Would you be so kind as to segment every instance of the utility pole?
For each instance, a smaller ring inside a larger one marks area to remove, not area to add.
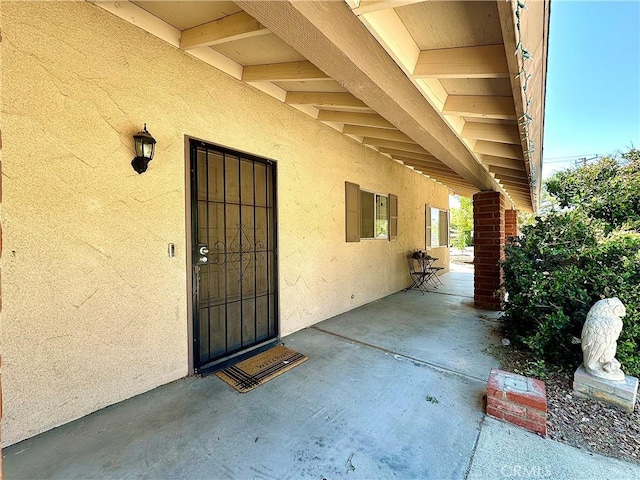
[[[598,160],[600,158],[599,154],[589,158],[584,157],[574,160],[574,167],[586,167],[588,163],[594,160]]]

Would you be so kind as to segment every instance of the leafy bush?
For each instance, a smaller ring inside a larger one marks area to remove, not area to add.
[[[608,297],[618,296],[628,309],[616,354],[627,374],[640,375],[640,214],[640,156],[633,150],[622,157],[627,163],[620,164],[609,157],[596,164],[557,174],[547,182],[549,193],[557,198],[564,210],[551,212],[522,229],[521,235],[505,249],[506,259],[503,264],[505,287],[508,293],[508,301],[505,305],[505,329],[517,341],[529,348],[536,358],[558,364],[578,365],[582,357],[579,339],[586,314],[596,301]]]

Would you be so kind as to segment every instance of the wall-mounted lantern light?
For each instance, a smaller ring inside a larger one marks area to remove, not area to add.
[[[135,148],[136,157],[132,160],[131,164],[135,171],[140,174],[146,171],[149,162],[153,159],[156,141],[149,133],[146,128],[146,124],[145,122],[143,130],[133,136]]]

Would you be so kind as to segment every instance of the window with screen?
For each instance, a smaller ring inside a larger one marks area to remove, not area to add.
[[[382,194],[360,189],[359,185],[345,181],[346,234],[346,242],[358,242],[362,239],[380,239],[393,240],[397,239],[398,219],[398,203],[397,196],[390,194]]]

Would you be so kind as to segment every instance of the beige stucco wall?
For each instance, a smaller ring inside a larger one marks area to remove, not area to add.
[[[297,111],[237,81],[91,4],[63,2],[2,2],[3,235],[1,328],[4,410],[2,441],[7,445],[188,374],[187,272],[186,268],[185,139],[187,135],[275,160],[278,167],[281,331],[284,335],[404,288],[408,282],[403,252],[424,246],[424,203],[447,209],[448,191]],[[360,184],[365,189],[399,195],[399,241],[365,241],[349,244],[344,241],[344,180]],[[156,157],[144,175],[132,171],[132,135],[145,123],[158,142]],[[167,243],[176,243],[176,258],[167,257]],[[433,249],[434,255],[447,259],[446,249]]]

